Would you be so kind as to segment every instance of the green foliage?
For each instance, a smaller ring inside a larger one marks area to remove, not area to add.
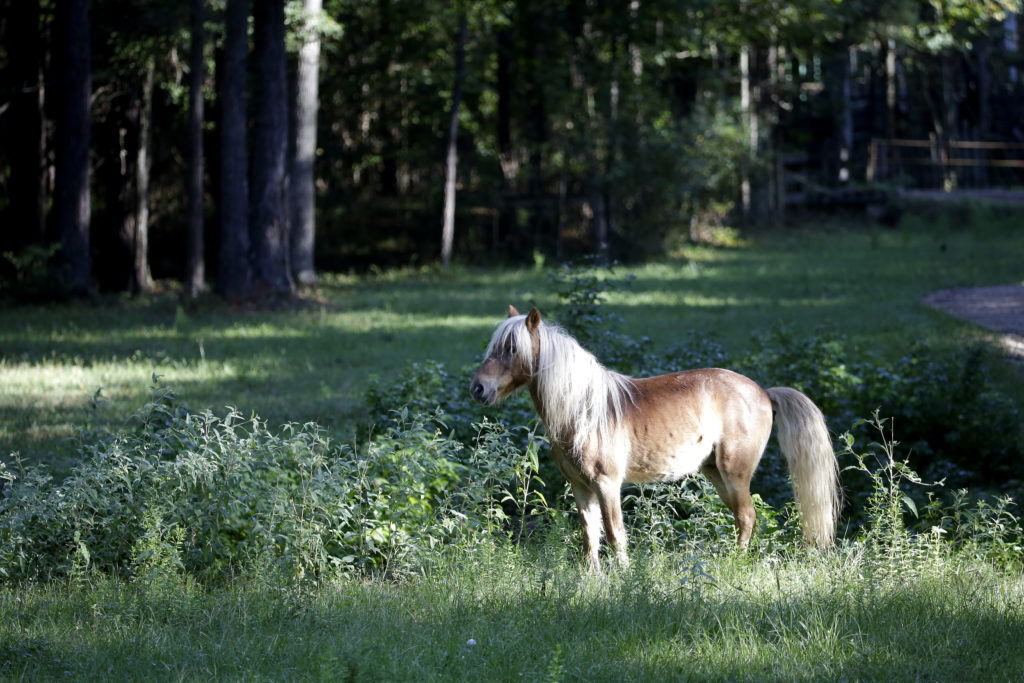
[[[945,498],[936,495],[934,489],[944,483],[927,483],[911,468],[908,460],[898,460],[896,456],[898,443],[893,437],[893,425],[876,413],[871,419],[860,422],[878,433],[879,439],[869,444],[865,452],[857,451],[854,438],[849,431],[843,435],[844,453],[857,462],[845,470],[866,474],[868,485],[859,538],[867,551],[865,557],[879,573],[905,577],[917,573],[931,561],[953,559],[983,563],[1002,571],[1018,573],[1024,565],[1024,531],[1019,518],[1012,510],[1016,506],[1010,496],[998,496],[992,503],[962,489]],[[926,493],[927,503],[919,506],[913,494]]]
[[[846,469],[859,471],[867,476],[870,482],[869,492],[864,509],[867,522],[863,529],[867,543],[873,548],[887,555],[890,561],[905,550],[911,535],[904,521],[904,512],[908,511],[918,517],[918,507],[905,488],[909,485],[922,485],[923,481],[909,466],[907,462],[895,459],[897,442],[893,440],[891,429],[886,435],[886,420],[881,419],[876,412],[869,425],[879,433],[880,441],[870,443],[866,453],[857,452],[854,448],[854,440],[848,431],[843,437],[845,453],[853,456],[857,465]]]
[[[253,563],[271,566],[286,575],[317,577],[335,571],[368,570],[398,574],[419,560],[412,538],[424,536],[436,545],[450,533],[437,524],[438,507],[466,471],[456,460],[463,445],[441,434],[434,414],[396,420],[395,425],[360,448],[332,444],[317,425],[287,425],[275,434],[258,417],[245,418],[233,410],[222,417],[185,411],[168,388],[157,387],[153,400],[132,418],[130,429],[107,435],[85,435],[80,446],[80,462],[59,485],[33,469],[18,477],[5,470],[3,476],[13,483],[0,503],[0,570],[10,577],[61,576],[85,567],[120,574],[177,568],[203,579],[220,579]]]
[[[857,349],[850,349],[843,338],[824,330],[811,337],[797,337],[783,327],[776,327],[770,334],[755,338],[755,345],[749,357],[739,362],[745,371],[766,386],[791,386],[811,396],[824,413],[840,424],[847,424],[858,415],[851,413],[851,399],[856,397],[863,382],[858,373],[871,371],[861,360],[862,356]]]
[[[1024,466],[1017,456],[1024,448],[1024,431],[1016,403],[998,389],[988,369],[985,350],[978,346],[968,346],[950,351],[938,351],[934,346],[912,343],[905,354],[890,363],[853,345],[845,338],[825,329],[811,337],[801,337],[779,327],[758,342],[751,354],[731,366],[767,386],[792,386],[808,394],[821,408],[837,434],[853,422],[858,439],[871,436],[872,423],[859,418],[879,412],[889,418],[905,447],[907,460],[929,480],[945,480],[954,487],[983,484],[992,491],[1015,490],[1024,476]],[[768,490],[769,498],[777,503],[777,486],[781,481],[774,458],[766,457],[762,466],[771,479]]]
[[[1024,567],[1024,531],[1019,514],[1011,511],[1018,507],[1011,496],[998,496],[990,500],[973,495],[965,488],[953,492],[949,501],[931,494],[921,514],[921,527],[947,543],[947,547],[967,556],[986,562],[1006,571],[1020,572]]]
[[[635,278],[632,274],[619,275],[613,266],[603,266],[595,259],[588,259],[581,265],[567,263],[552,274],[552,281],[560,303],[555,315],[557,322],[561,325],[604,364],[618,371],[634,375],[645,365],[645,356],[650,346],[650,340],[644,336],[638,341],[620,331],[620,327],[624,320],[603,306],[609,293],[628,289]]]
[[[1024,446],[1024,438],[1020,410],[1009,397],[996,389],[986,362],[986,351],[978,345],[965,346],[947,354],[937,354],[923,345],[913,344],[908,353],[889,367],[878,367],[871,374],[865,373],[861,405],[872,399],[894,420],[905,443],[910,444],[915,463],[930,479],[946,478],[961,485],[987,482],[997,488],[1012,486],[1024,479],[1024,469],[1019,456]]]
[[[9,277],[0,277],[0,295],[12,296],[21,302],[35,302],[55,300],[63,293],[60,284],[59,272],[54,263],[56,254],[60,251],[60,244],[46,245],[30,244],[17,252],[7,251],[3,253],[3,259],[9,264],[9,268],[0,269],[0,273],[6,274],[9,269]]]

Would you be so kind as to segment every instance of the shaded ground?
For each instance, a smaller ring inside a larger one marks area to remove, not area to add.
[[[923,299],[924,303],[957,317],[1002,334],[1002,344],[1012,356],[1018,359],[1024,360],[1024,284],[966,288],[936,291]]]

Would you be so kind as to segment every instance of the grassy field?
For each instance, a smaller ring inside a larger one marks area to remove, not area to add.
[[[861,680],[866,681],[1003,681],[1019,679],[1024,639],[1024,581],[976,562],[924,555],[883,563],[860,547],[825,555],[772,556],[635,554],[633,569],[601,576],[585,574],[552,544],[536,554],[509,547],[484,549],[435,568],[428,575],[399,582],[343,581],[313,589],[283,588],[243,579],[228,589],[201,592],[179,582],[131,585],[103,580],[0,591],[0,675],[9,680],[87,680],[560,681],[688,680],[721,681]]]
[[[1015,516],[965,507],[967,534],[954,544],[940,531],[915,536],[877,520],[823,554],[759,533],[749,554],[733,552],[729,526],[708,515],[705,535],[679,539],[668,521],[660,534],[631,531],[632,568],[595,575],[581,570],[576,527],[560,500],[547,525],[522,546],[495,536],[462,537],[464,545],[433,547],[417,570],[386,578],[366,573],[303,581],[254,565],[232,580],[202,584],[178,564],[171,537],[147,536],[152,558],[137,555],[117,579],[81,567],[55,581],[0,583],[0,678],[14,680],[545,680],[861,680],[1004,681],[1018,678],[1024,655],[1024,550]],[[183,308],[171,292],[141,300],[108,299],[86,304],[0,310],[0,456],[18,450],[24,459],[62,471],[74,464],[69,438],[80,428],[115,428],[150,398],[153,375],[160,375],[192,409],[233,405],[277,423],[314,420],[344,441],[364,414],[363,397],[373,376],[386,383],[412,361],[439,360],[455,373],[468,373],[509,303],[555,311],[559,304],[551,268],[480,270],[466,267],[381,273],[364,276],[326,274],[305,305],[267,311],[206,300]],[[803,336],[825,328],[888,359],[904,355],[914,339],[941,350],[990,336],[923,306],[920,297],[939,288],[1021,282],[1024,236],[1012,211],[962,208],[908,216],[898,231],[842,222],[763,233],[731,248],[691,247],[671,259],[617,271],[635,276],[629,288],[609,294],[608,308],[625,319],[625,331],[663,352],[696,334],[738,355],[780,324]],[[1024,404],[1020,367],[995,358],[1001,388]],[[883,502],[899,518],[903,491],[878,480]]]
[[[18,451],[27,462],[50,462],[62,470],[67,464],[65,442],[79,427],[115,426],[147,400],[153,374],[178,390],[189,407],[219,410],[228,405],[258,413],[272,424],[313,420],[344,435],[358,417],[367,385],[374,377],[385,383],[411,361],[437,360],[454,373],[473,363],[509,303],[551,311],[559,305],[550,269],[482,270],[461,268],[448,272],[430,269],[357,276],[326,274],[304,307],[270,311],[231,306],[210,299],[184,308],[172,293],[139,300],[106,299],[93,303],[38,307],[11,307],[0,310],[0,454]],[[938,346],[954,346],[984,334],[921,305],[920,296],[940,288],[1021,282],[1024,236],[1009,209],[962,209],[958,212],[909,216],[898,231],[842,222],[760,234],[739,247],[691,247],[671,260],[618,270],[636,276],[630,289],[609,295],[609,309],[624,318],[628,335],[651,338],[653,348],[660,353],[695,334],[737,353],[780,324],[803,336],[824,328],[847,337],[855,345],[892,357],[904,353],[909,343],[920,338]]]

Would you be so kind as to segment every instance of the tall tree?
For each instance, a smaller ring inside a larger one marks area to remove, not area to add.
[[[192,0],[190,8],[190,25],[191,29],[189,61],[189,95],[187,181],[187,251],[184,281],[184,289],[188,297],[197,297],[205,288],[203,190],[204,159],[203,154],[203,126],[204,114],[203,85],[205,74],[204,43],[204,0]]]
[[[228,0],[225,13],[225,32],[220,80],[221,84],[221,173],[220,206],[221,229],[217,291],[224,296],[235,297],[247,294],[251,288],[250,243],[248,228],[248,192],[246,136],[246,70],[248,46],[248,0]]]
[[[301,285],[307,286],[315,284],[317,279],[314,264],[315,218],[315,180],[314,165],[316,156],[320,49],[320,23],[322,8],[322,0],[303,0],[304,24],[301,34],[302,42],[299,53],[295,92],[295,145],[289,180],[291,219],[291,261],[294,278]]]
[[[287,75],[285,44],[284,0],[260,0],[254,4],[254,56],[257,76],[254,82],[256,105],[252,167],[252,209],[250,219],[250,231],[253,247],[253,262],[255,281],[261,288],[278,293],[290,293],[294,288],[289,265],[289,249],[287,203],[287,161],[288,143]]]
[[[460,12],[455,64],[454,83],[448,125],[442,239],[441,251],[442,263],[446,266],[450,264],[452,254],[454,235],[457,160],[457,142],[459,107],[461,102],[463,83],[465,76],[465,50],[467,23],[465,14]]]
[[[136,183],[133,253],[133,292],[150,292],[154,286],[149,264],[150,200],[151,153],[152,139],[153,98],[155,66],[153,58],[149,57],[145,63],[141,88],[139,112],[139,137],[135,163]]]
[[[502,174],[502,194],[510,195],[518,171],[512,136],[512,104],[514,96],[515,82],[516,35],[511,20],[505,17],[501,17],[503,25],[498,29],[495,37],[496,45],[496,69],[495,86],[497,102],[496,131],[497,148]],[[515,212],[509,201],[503,196],[498,209],[499,213],[492,246],[497,246],[498,241],[514,230]]]
[[[11,4],[7,21],[6,40],[12,90],[10,104],[10,130],[16,133],[10,137],[10,157],[11,161],[9,223],[13,230],[3,238],[3,247],[16,249],[33,242],[38,243],[44,240],[44,227],[42,162],[45,151],[45,140],[42,127],[44,96],[42,76],[42,46],[40,36],[40,8],[38,0],[20,0]]]
[[[55,6],[55,29],[54,54],[57,64],[58,103],[55,126],[55,166],[53,218],[54,228],[60,239],[62,274],[67,293],[73,297],[85,297],[91,290],[90,221],[89,159],[90,139],[91,56],[89,0],[65,0]]]

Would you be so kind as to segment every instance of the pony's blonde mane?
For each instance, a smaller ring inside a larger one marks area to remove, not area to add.
[[[623,414],[626,403],[632,401],[632,379],[607,369],[562,328],[541,321],[537,329],[540,341],[539,357],[533,375],[540,412],[550,438],[564,444],[570,444],[576,454],[580,454],[592,438],[604,443],[611,437]],[[533,367],[532,342],[524,314],[508,318],[499,325],[487,349],[487,357],[499,345],[514,344],[515,360],[527,367]]]

